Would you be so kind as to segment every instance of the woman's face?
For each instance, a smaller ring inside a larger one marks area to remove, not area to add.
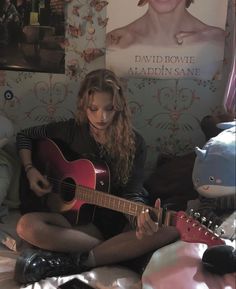
[[[182,5],[184,8],[185,6],[186,0],[148,0],[149,4],[152,8],[152,9],[158,13],[167,13],[171,12],[176,9],[177,6]]]
[[[95,128],[99,130],[106,130],[112,122],[116,112],[114,109],[113,101],[113,97],[108,93],[104,92],[94,92],[91,102],[86,110],[87,116],[90,124]]]

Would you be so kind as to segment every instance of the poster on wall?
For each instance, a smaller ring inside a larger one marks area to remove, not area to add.
[[[226,32],[225,31],[228,0],[127,0],[109,0],[107,11],[108,23],[106,29],[106,67],[115,71],[119,76],[130,77],[155,78],[165,79],[172,78],[217,79],[221,79]]]
[[[65,51],[64,47],[65,33],[64,22],[65,24],[64,1],[62,0],[1,0],[0,5],[0,70],[30,71],[33,72],[65,73]]]

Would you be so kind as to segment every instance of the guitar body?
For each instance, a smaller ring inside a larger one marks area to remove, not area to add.
[[[48,197],[53,201],[49,201],[50,208],[54,211],[58,211],[79,210],[80,208],[85,202],[75,198],[75,193],[76,185],[87,187],[91,189],[96,189],[101,191],[108,192],[110,188],[109,177],[109,171],[108,167],[105,163],[92,161],[85,159],[78,159],[69,161],[63,156],[67,155],[63,151],[65,148],[60,147],[53,141],[49,139],[43,139],[37,142],[37,149],[36,156],[41,168],[44,167],[43,172],[48,176],[50,176],[49,180],[54,184],[52,193]]]
[[[46,138],[46,139],[37,140],[34,145],[33,154],[33,162],[40,172],[47,177],[52,186],[52,192],[46,196],[46,206],[53,212],[60,212],[75,211],[78,219],[80,207],[85,204],[85,201],[76,198],[76,185],[80,185],[95,190],[97,189],[104,192],[109,192],[110,188],[110,178],[109,169],[105,162],[92,161],[87,159],[76,159],[74,153],[69,151],[67,147],[63,146],[63,144]]]

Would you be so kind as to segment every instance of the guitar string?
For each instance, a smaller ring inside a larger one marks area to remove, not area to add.
[[[144,205],[133,202],[101,191],[97,191],[85,186],[73,184],[63,181],[61,181],[55,178],[47,176],[47,178],[53,182],[51,183],[58,184],[64,184],[63,191],[65,194],[71,192],[72,188],[76,195],[75,191],[76,187],[81,187],[83,196],[82,199],[91,203],[92,204],[97,205],[106,204],[105,207],[121,212],[126,213],[133,216],[136,216],[144,210],[149,209],[150,216],[154,221],[159,223],[160,225],[165,223],[167,226],[166,220],[172,217],[167,215],[167,210],[160,208],[159,209]]]
[[[117,204],[120,210],[123,209],[122,211],[123,213],[127,213],[136,217],[138,213],[140,213],[146,209],[150,209],[150,215],[152,219],[160,224],[164,224],[165,222],[166,215],[167,211],[164,209],[158,209],[157,212],[154,212],[155,208],[146,205],[142,205],[134,202],[111,195],[101,191],[98,191],[100,195],[100,199],[104,197],[106,202],[107,198],[108,198],[113,202],[109,202],[110,208],[111,208],[115,209]],[[78,188],[78,186],[82,189],[83,189],[82,193],[87,195],[87,199],[85,195],[85,200],[92,202],[90,201],[94,200],[95,204],[97,204],[95,200],[94,197],[98,197],[99,198],[98,194],[92,189],[91,188],[80,185],[73,184],[63,181],[61,181],[55,178],[51,177],[46,177],[55,184],[63,184],[64,186],[63,188],[65,193],[71,192],[72,188],[74,193],[77,186]],[[122,207],[121,203],[123,203]],[[67,188],[67,190],[64,189]]]
[[[116,196],[111,195],[101,191],[98,191],[101,195],[103,198],[110,198],[114,202],[122,202],[123,204],[123,210],[126,214],[127,212],[127,210],[132,215],[136,214],[147,208],[151,210],[153,209],[153,208],[146,205],[137,204],[128,200],[120,198]],[[62,184],[64,185],[63,190],[66,193],[70,192],[69,193],[73,192],[71,190],[72,188],[74,193],[76,188],[76,187],[80,186],[79,187],[84,190],[82,193],[87,193],[87,196],[89,196],[88,192],[89,193],[93,193],[94,194],[90,194],[91,198],[88,197],[87,200],[89,200],[94,197],[94,195],[97,193],[92,189],[90,188],[85,186],[72,184],[64,181],[61,181],[55,178],[47,176],[47,179],[51,181],[54,184]],[[115,204],[113,202],[113,204],[113,208]],[[67,188],[67,191],[64,189]],[[115,199],[118,198],[118,200]],[[135,205],[135,209],[134,207]]]
[[[211,234],[214,234],[214,238],[218,239],[220,237],[216,235],[215,236],[215,232],[206,227],[202,224],[200,224],[200,222],[193,218],[189,218],[186,214],[185,219],[186,217],[189,222],[194,222],[194,226],[199,226],[204,228],[208,230],[206,231]],[[75,188],[79,185],[77,185],[71,184],[67,182],[64,182],[52,177],[47,177],[52,183],[56,184],[60,183],[66,185],[68,189]],[[85,189],[85,193],[91,192],[95,192],[91,188],[80,185],[79,186],[84,189]],[[137,209],[141,207],[143,211],[143,206],[139,204],[134,204],[136,205],[136,209],[135,216],[137,212]],[[164,224],[162,216],[158,216],[158,221],[161,221],[160,225],[163,224]],[[122,199],[123,202],[131,202],[128,200]],[[134,213],[132,210],[131,212],[129,211],[131,215],[134,215]],[[104,193],[104,195],[102,196],[106,197],[106,193],[102,192],[99,193]],[[107,197],[111,197],[111,195],[107,195]],[[124,211],[124,213],[127,213],[127,211]],[[149,209],[148,205],[144,207],[148,207]],[[150,206],[150,209],[154,209],[152,208]],[[115,198],[114,201],[116,201]],[[186,219],[185,221],[187,222]]]

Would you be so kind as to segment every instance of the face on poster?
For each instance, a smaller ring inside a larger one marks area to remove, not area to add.
[[[128,0],[110,0],[107,9],[107,16],[109,19],[106,32],[106,46],[107,50],[106,55],[106,64],[107,68],[113,69],[118,75],[123,76],[149,78],[189,78],[212,79],[220,79],[224,55],[225,32],[225,28],[228,0],[196,0],[193,2],[186,0]],[[138,3],[145,4],[138,7]]]

